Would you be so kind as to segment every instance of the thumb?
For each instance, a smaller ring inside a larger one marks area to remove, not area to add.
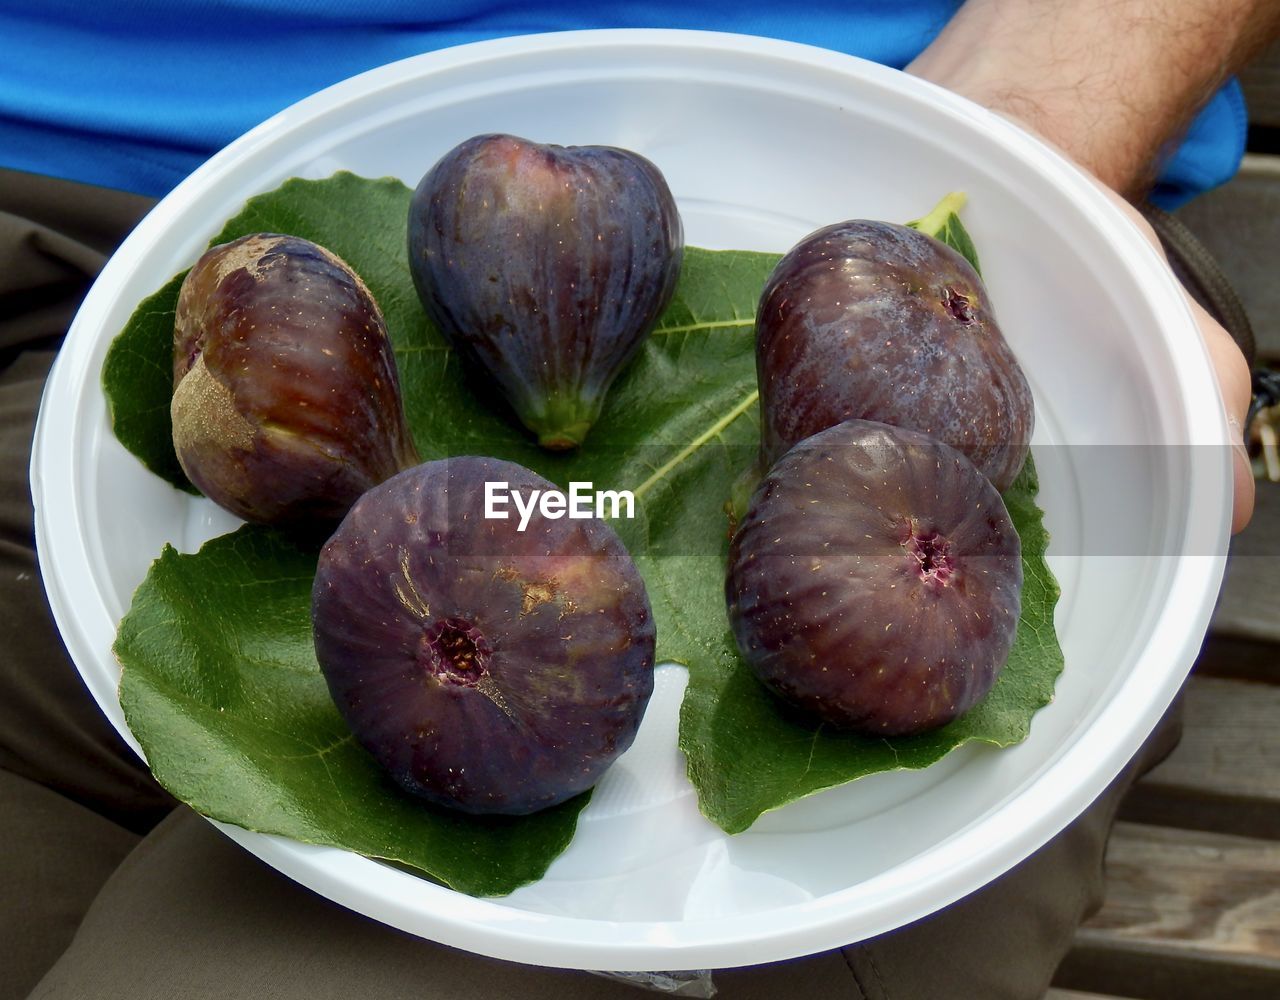
[[[1188,295],[1187,297],[1214,367],[1222,393],[1233,452],[1233,505],[1232,532],[1237,533],[1246,526],[1252,515],[1255,499],[1255,481],[1244,439],[1245,424],[1252,395],[1250,371],[1241,351],[1224,327]]]

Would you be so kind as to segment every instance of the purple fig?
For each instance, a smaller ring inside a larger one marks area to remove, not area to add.
[[[492,134],[470,138],[445,155],[421,180],[412,198],[408,228],[410,270],[425,310],[451,345],[495,382],[520,419],[549,450],[578,446],[599,414],[609,387],[640,347],[673,295],[683,254],[682,226],[672,194],[658,168],[639,154],[611,147],[543,145],[508,135]]]
[[[1010,486],[1025,461],[1034,424],[1033,399],[1025,376],[998,326],[982,280],[962,255],[930,236],[907,227],[883,222],[855,220],[826,227],[806,237],[782,258],[766,284],[757,312],[757,363],[762,415],[761,469],[767,468],[793,444],[843,420],[861,418],[919,430],[962,451],[1002,492]]]
[[[1019,538],[997,490],[962,453],[921,433],[876,422],[851,420],[810,436],[786,453],[765,476],[731,545],[726,590],[730,624],[742,656],[765,685],[788,702],[823,722],[876,735],[906,735],[929,731],[958,717],[988,694],[1008,658],[1019,618],[1022,575]]]
[[[557,517],[541,505],[526,521],[504,507],[511,517],[488,516],[488,483],[533,502],[536,491],[559,493],[552,484],[518,465],[489,458],[461,457],[429,462],[395,476],[359,499],[322,551],[313,589],[313,621],[316,656],[336,705],[359,741],[402,788],[438,804],[474,813],[527,814],[553,805],[590,788],[633,740],[653,687],[655,628],[643,582],[618,536],[603,519]]]
[[[243,519],[260,523],[335,522],[365,490],[418,461],[403,410],[397,370],[385,323],[369,290],[347,264],[327,250],[302,238],[273,234],[254,234],[208,249],[183,280],[176,309],[174,349],[173,438],[178,459],[193,484],[215,502]]]

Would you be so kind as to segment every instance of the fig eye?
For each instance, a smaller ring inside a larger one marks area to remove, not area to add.
[[[464,618],[452,617],[437,623],[423,636],[424,668],[443,682],[476,687],[487,674],[492,649],[481,631]]]
[[[918,564],[918,572],[921,579],[946,586],[955,571],[955,562],[951,553],[951,545],[947,538],[935,532],[919,533],[914,524],[908,524],[907,536],[901,544],[906,551]]]
[[[976,315],[969,298],[950,286],[945,286],[943,290],[943,302],[951,316],[959,322],[967,325],[976,321]]]

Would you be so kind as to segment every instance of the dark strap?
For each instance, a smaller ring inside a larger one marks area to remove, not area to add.
[[[1160,238],[1175,274],[1197,302],[1207,310],[1232,336],[1252,369],[1256,360],[1256,342],[1250,321],[1242,303],[1213,255],[1179,218],[1153,205],[1145,204],[1140,209]]]
[[[1202,306],[1227,330],[1241,350],[1252,371],[1252,398],[1245,426],[1246,441],[1249,429],[1258,413],[1280,403],[1280,373],[1256,365],[1256,341],[1247,312],[1223,271],[1212,254],[1179,219],[1154,205],[1144,204],[1140,209],[1160,238],[1175,274],[1198,303]]]
[[[1253,392],[1245,428],[1250,427],[1260,411],[1280,405],[1280,372],[1265,368],[1254,368],[1252,376],[1252,388]]]

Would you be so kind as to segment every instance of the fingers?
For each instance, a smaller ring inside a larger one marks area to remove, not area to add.
[[[1244,440],[1245,424],[1252,395],[1251,374],[1246,360],[1228,331],[1183,289],[1183,294],[1190,307],[1202,338],[1207,347],[1224,402],[1228,432],[1233,448],[1233,490],[1232,533],[1238,533],[1247,525],[1252,515],[1255,499],[1255,482]],[[1114,192],[1099,183],[1099,187],[1119,206],[1163,257],[1164,251],[1156,232],[1142,215],[1130,204]]]
[[[1222,392],[1233,451],[1233,504],[1232,533],[1238,533],[1247,525],[1252,515],[1255,498],[1255,482],[1244,440],[1244,428],[1252,393],[1250,370],[1240,350],[1225,328],[1188,295],[1188,300],[1210,355]]]
[[[1207,347],[1224,402],[1228,432],[1233,448],[1233,484],[1232,533],[1238,533],[1248,524],[1253,512],[1255,500],[1255,482],[1244,440],[1244,429],[1252,394],[1250,370],[1240,350],[1228,332],[1183,289],[1183,293],[1191,307],[1202,338]],[[1137,226],[1144,237],[1167,262],[1167,257],[1156,231],[1136,208],[1086,168],[1080,168],[1112,202]],[[1025,121],[1005,110],[995,109],[998,113],[1054,148],[1058,148]]]

